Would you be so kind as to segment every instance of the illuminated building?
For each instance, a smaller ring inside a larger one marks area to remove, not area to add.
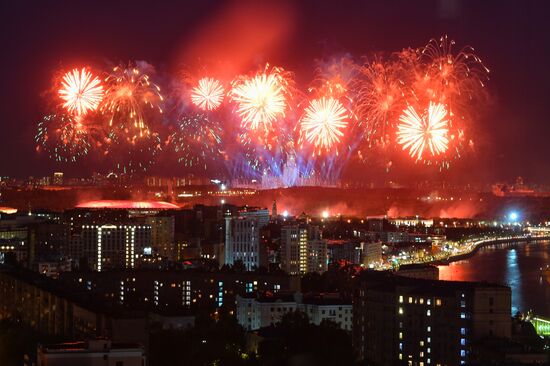
[[[247,330],[255,330],[275,324],[280,322],[285,314],[298,310],[299,298],[302,294],[284,293],[273,294],[260,296],[251,293],[249,296],[237,296],[237,301],[236,314],[237,320],[241,326]]]
[[[298,310],[307,314],[310,323],[319,325],[324,321],[332,321],[342,329],[350,332],[352,328],[352,302],[341,299],[339,294],[314,294],[305,296],[300,293],[281,292],[277,293],[251,294],[243,296],[237,296],[237,306],[236,310],[237,320],[241,326],[250,331],[273,325],[280,322],[285,314]]]
[[[237,261],[242,261],[247,270],[267,265],[267,248],[260,246],[260,230],[269,223],[269,212],[266,208],[262,210],[240,212],[237,217],[226,216],[225,247],[225,264],[232,265]]]
[[[76,342],[47,345],[39,345],[37,352],[37,366],[66,366],[98,363],[112,365],[137,366],[141,366],[145,364],[145,349],[137,344],[119,343],[104,339],[98,339],[85,342]]]
[[[322,237],[321,232],[318,226],[308,225],[300,225],[296,224],[283,226],[281,230],[281,268],[288,273],[292,275],[296,275],[313,272],[323,272],[327,270],[327,242]]]
[[[154,216],[145,218],[145,224],[151,226],[151,245],[155,254],[168,258],[174,258],[174,246],[175,220],[173,216]]]
[[[473,346],[476,341],[485,337],[511,338],[511,291],[509,287],[484,283],[442,281],[410,278],[383,273],[366,272],[359,278],[353,301],[354,306],[353,343],[360,358],[379,365],[463,365],[471,362]]]
[[[398,227],[402,226],[411,227],[418,226],[427,227],[431,227],[435,224],[433,219],[424,219],[417,217],[406,217],[404,218],[393,218],[389,220],[390,223]]]
[[[235,309],[237,295],[251,294],[258,291],[275,293],[279,291],[299,290],[299,282],[284,275],[262,275],[250,272],[241,273],[207,272],[188,270],[170,271],[158,270],[141,269],[137,270],[115,270],[108,272],[64,273],[60,274],[60,280],[71,286],[87,292],[97,298],[108,299],[125,307],[162,309],[170,311],[195,310],[199,309],[214,312],[223,306],[231,310]]]
[[[147,248],[151,249],[151,226],[147,225],[124,224],[114,225],[107,225],[84,225],[82,228],[82,242],[84,254],[88,261],[89,267],[97,271],[118,268],[135,268],[138,263],[139,259]]]
[[[361,242],[363,258],[362,256],[363,264],[367,266],[375,265],[377,263],[381,262],[382,258],[382,242]]]
[[[360,242],[356,241],[329,240],[327,243],[327,251],[330,263],[337,263],[341,261],[348,263],[357,264],[361,264],[362,249],[362,245]]]

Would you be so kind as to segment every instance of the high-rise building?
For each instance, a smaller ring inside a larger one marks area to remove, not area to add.
[[[154,216],[145,218],[145,224],[151,226],[151,245],[154,253],[164,257],[172,259],[175,258],[175,248],[174,244],[175,238],[175,220],[173,216]]]
[[[376,242],[365,242],[361,243],[363,250],[362,249],[363,259],[363,264],[367,266],[371,266],[379,263],[382,259],[382,242],[374,241]]]
[[[241,212],[237,217],[226,216],[225,249],[225,264],[232,265],[237,261],[242,261],[247,270],[251,270],[258,267],[267,265],[267,248],[260,246],[260,230],[269,223],[269,211],[266,209],[261,210]]]
[[[365,272],[358,279],[353,301],[353,342],[360,359],[379,365],[467,365],[472,359],[472,350],[476,341],[486,337],[509,339],[511,334],[511,291],[509,287],[484,283],[442,281],[395,276],[389,273]]]
[[[151,226],[147,225],[125,224],[118,225],[84,225],[82,228],[82,242],[84,253],[90,267],[97,271],[119,268],[135,268],[144,252],[151,249]]]
[[[278,214],[277,209],[277,205],[276,201],[273,201],[272,210],[272,219],[277,219]]]
[[[321,232],[318,226],[301,224],[282,226],[281,233],[281,268],[291,275],[313,272],[323,272],[327,270],[327,243],[322,237]]]

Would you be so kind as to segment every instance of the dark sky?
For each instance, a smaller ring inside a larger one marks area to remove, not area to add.
[[[45,175],[60,167],[36,154],[33,138],[36,123],[44,113],[44,103],[41,95],[48,87],[53,71],[78,65],[136,60],[146,60],[168,74],[199,54],[225,57],[231,50],[243,69],[265,59],[297,72],[297,81],[306,83],[311,77],[313,59],[348,53],[357,57],[379,51],[390,52],[409,46],[422,46],[431,38],[447,34],[461,45],[472,45],[492,72],[488,86],[492,99],[486,116],[478,122],[478,152],[457,165],[447,176],[467,181],[512,179],[521,174],[529,182],[550,183],[550,167],[547,161],[550,154],[548,110],[550,77],[550,1],[513,1],[462,1],[458,0],[418,1],[326,1],[312,0],[277,3],[276,8],[268,2],[216,1],[123,1],[44,1],[3,1],[0,10],[0,44],[2,48],[0,90],[0,175]],[[80,164],[75,171],[88,175],[93,169]]]

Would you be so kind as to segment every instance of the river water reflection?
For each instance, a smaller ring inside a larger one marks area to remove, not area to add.
[[[509,285],[512,290],[512,313],[519,311],[525,312],[531,308],[535,314],[550,318],[550,273],[546,277],[541,274],[540,268],[550,264],[550,242],[520,243],[507,244],[482,248],[473,256],[465,260],[454,262],[446,266],[439,266],[440,272],[440,279],[444,280],[467,281],[484,281]]]

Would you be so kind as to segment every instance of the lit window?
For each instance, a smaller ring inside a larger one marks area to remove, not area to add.
[[[436,299],[436,306],[441,306],[442,302],[441,299]]]
[[[424,303],[424,299],[422,298],[420,298],[420,304],[423,304]]]
[[[421,341],[419,342],[420,346],[424,346],[424,341]]]
[[[426,313],[427,316],[431,316],[431,311],[429,308]]]
[[[461,313],[460,315],[461,319],[465,319],[466,318],[466,314],[465,313]]]
[[[399,297],[399,303],[403,303],[403,297],[401,294]]]
[[[427,337],[427,342],[430,343],[431,341],[431,337]]]
[[[401,332],[399,332],[399,339],[403,339],[403,333]]]
[[[409,297],[408,301],[410,305],[413,301],[413,298],[411,297]]]
[[[431,332],[431,326],[427,326],[427,332]]]
[[[400,306],[398,312],[401,316],[403,313],[403,308],[401,307]]]
[[[427,305],[431,305],[431,299],[427,299]]]
[[[461,338],[461,345],[464,346],[466,345],[466,339],[465,338]]]
[[[431,353],[431,348],[427,348],[427,353]]]
[[[400,352],[399,354],[399,360],[402,360],[402,356],[403,356]]]
[[[460,354],[461,357],[465,357],[466,355],[466,351],[463,349],[461,349]]]
[[[461,335],[465,335],[466,333],[466,328],[461,328]]]

